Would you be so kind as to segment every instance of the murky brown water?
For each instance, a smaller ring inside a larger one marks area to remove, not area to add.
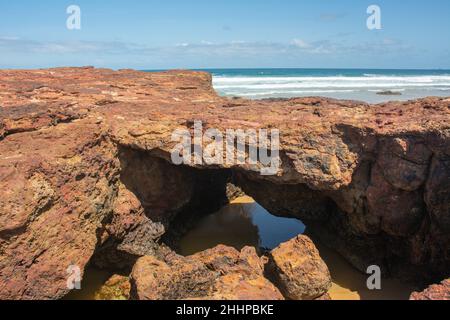
[[[270,215],[266,210],[256,203],[250,198],[244,197],[238,199],[214,214],[206,217],[200,221],[197,226],[186,235],[180,242],[180,247],[182,255],[190,255],[216,246],[222,244],[234,247],[239,250],[246,246],[273,248],[305,231],[305,226],[299,221],[295,219],[280,218]]]
[[[305,232],[305,226],[299,221],[295,219],[280,218],[273,216],[250,198],[246,197],[238,199],[218,212],[199,221],[198,225],[181,240],[180,246],[182,255],[189,255],[222,244],[232,246],[239,250],[245,246],[262,247],[272,249],[296,236]],[[371,291],[366,287],[367,276],[356,270],[338,254],[334,251],[329,249],[320,243],[316,243],[322,257],[329,267],[333,280],[333,286],[329,293],[334,300],[407,300],[415,288],[398,280],[386,279],[382,280],[382,291]]]
[[[181,241],[180,246],[181,254],[188,255],[214,247],[220,244],[228,245],[240,250],[245,246],[253,246],[257,248],[265,248],[272,249],[296,236],[305,232],[305,226],[299,221],[295,219],[281,218],[273,216],[249,197],[244,197],[238,199],[218,212],[199,221],[196,227],[187,234]],[[330,294],[334,300],[407,300],[414,288],[397,280],[384,279],[382,283],[383,290],[379,291],[371,291],[367,289],[366,284],[367,276],[356,270],[338,254],[324,246],[319,242],[315,243],[322,257],[329,267],[333,280],[333,285]],[[104,271],[93,268],[87,268],[82,285],[82,290],[72,292],[64,299],[73,300],[94,300],[96,291],[113,275],[108,271]]]
[[[81,284],[81,290],[74,290],[65,297],[64,300],[95,300],[95,294],[102,286],[114,273],[110,271],[96,269],[98,268],[88,267],[85,272],[84,278]]]
[[[368,276],[358,271],[336,252],[328,248],[319,242],[314,241],[323,259],[329,268],[333,281],[333,285],[329,293],[333,300],[408,300],[412,292],[418,289],[412,285],[407,284],[395,279],[382,279],[382,290],[369,290],[366,284]]]

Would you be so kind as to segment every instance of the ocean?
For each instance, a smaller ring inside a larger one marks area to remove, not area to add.
[[[357,100],[374,103],[396,100],[407,100],[430,96],[450,96],[450,70],[390,70],[358,69],[203,69],[213,74],[213,84],[216,91],[222,96],[235,97],[243,97],[253,99],[302,97],[309,96],[323,96],[332,98]]]

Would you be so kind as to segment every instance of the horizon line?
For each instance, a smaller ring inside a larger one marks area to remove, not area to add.
[[[384,68],[362,67],[316,67],[318,68],[312,67],[216,67],[179,67],[157,68],[144,68],[122,67],[95,66],[91,65],[80,65],[78,66],[56,66],[34,67],[0,67],[0,70],[33,70],[46,69],[69,68],[83,68],[92,67],[98,69],[109,69],[117,71],[118,70],[130,69],[138,71],[160,71],[183,70],[201,71],[216,70],[364,70],[387,71],[450,71],[450,67],[446,68]]]

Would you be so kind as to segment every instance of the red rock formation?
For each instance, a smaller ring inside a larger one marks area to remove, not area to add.
[[[193,299],[212,300],[280,300],[284,298],[276,287],[263,276],[263,265],[256,253],[255,248],[245,248],[240,252],[232,248],[224,246],[220,246],[189,257],[183,257],[173,254],[166,256],[164,261],[148,256],[140,258],[135,265],[131,274],[134,298],[142,300],[189,300]]]
[[[411,295],[411,300],[450,300],[450,279],[446,279],[448,280],[444,280],[441,284],[431,286],[422,292],[416,292]]]
[[[131,285],[128,277],[117,275],[113,275],[95,294],[95,300],[129,300],[130,298]]]
[[[150,249],[139,245],[161,235],[159,222],[164,226],[194,202],[199,203],[199,195],[217,185],[216,196],[224,185],[208,174],[193,184],[189,177],[197,177],[192,168],[176,167],[160,161],[169,159],[174,144],[170,137],[176,128],[191,128],[194,120],[202,120],[205,129],[278,128],[281,136],[281,166],[276,176],[260,176],[254,165],[213,166],[197,165],[197,169],[218,169],[232,171],[243,190],[275,214],[299,217],[310,223],[310,230],[319,232],[328,244],[332,244],[356,266],[363,270],[370,264],[379,264],[385,272],[447,278],[450,260],[450,98],[429,98],[401,103],[397,102],[374,105],[356,102],[317,98],[253,101],[223,98],[216,95],[211,85],[211,76],[201,72],[181,72],[146,73],[129,70],[116,71],[88,68],[64,68],[32,71],[0,70],[0,250],[0,299],[60,298],[66,294],[67,267],[74,264],[83,269],[99,247],[111,241],[129,251],[139,254]],[[122,186],[137,199],[123,202],[120,195]],[[127,160],[131,160],[133,171],[127,174]],[[141,173],[133,176],[136,166],[141,166]],[[155,176],[155,184],[148,183]]]
[[[112,209],[112,204],[118,191],[115,186],[119,172],[119,166],[116,150],[105,132],[105,128],[89,120],[80,123],[62,124],[54,128],[11,135],[0,143],[0,189],[2,193],[0,203],[0,298],[21,298],[26,299],[62,297],[68,291],[66,283],[68,266],[75,265],[83,269],[91,257],[99,241],[97,235],[102,226],[102,222]]]
[[[270,252],[269,270],[274,282],[281,291],[285,297],[294,300],[311,300],[319,298],[326,295],[332,284],[330,273],[325,263],[321,258],[318,251],[310,239],[305,236],[301,235],[283,244]]]
[[[131,274],[132,288],[132,295],[134,299],[145,300],[174,300],[199,298],[207,295],[216,277],[214,273],[207,269],[205,265],[194,260],[185,258],[180,256],[172,256],[167,263],[152,256],[146,256],[139,259],[135,265]]]

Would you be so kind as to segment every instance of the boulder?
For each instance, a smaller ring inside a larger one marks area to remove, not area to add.
[[[254,247],[244,247],[240,252],[233,248],[221,245],[212,249],[206,250],[190,257],[202,262],[211,270],[220,274],[213,286],[211,294],[205,298],[216,300],[282,300],[284,299],[280,292],[269,280],[264,277],[264,261],[258,256]]]
[[[285,297],[292,300],[312,300],[320,297],[326,294],[331,287],[332,283],[330,273],[326,264],[321,258],[317,249],[311,240],[307,236],[300,235],[295,238],[281,245],[270,252],[270,257],[268,267],[269,274],[272,280],[277,286]]]
[[[151,256],[146,256],[139,259],[133,268],[131,276],[132,288],[132,298],[140,300],[172,300],[193,299],[203,297],[209,293],[217,275],[209,269],[202,263],[189,258],[174,255],[164,261]]]
[[[244,248],[241,252],[229,247],[220,246],[189,257],[183,257],[172,253],[164,258],[165,262],[150,255],[139,259],[133,269],[131,277],[133,298],[141,300],[189,300],[193,299],[214,300],[280,300],[284,298],[276,287],[264,277],[262,264],[254,248]]]
[[[238,273],[232,273],[219,277],[216,281],[211,295],[203,298],[211,300],[247,300],[251,301],[260,300],[266,300],[270,301],[277,300],[284,300],[284,298],[278,289],[267,279],[262,276],[263,275],[252,277],[247,277]]]

